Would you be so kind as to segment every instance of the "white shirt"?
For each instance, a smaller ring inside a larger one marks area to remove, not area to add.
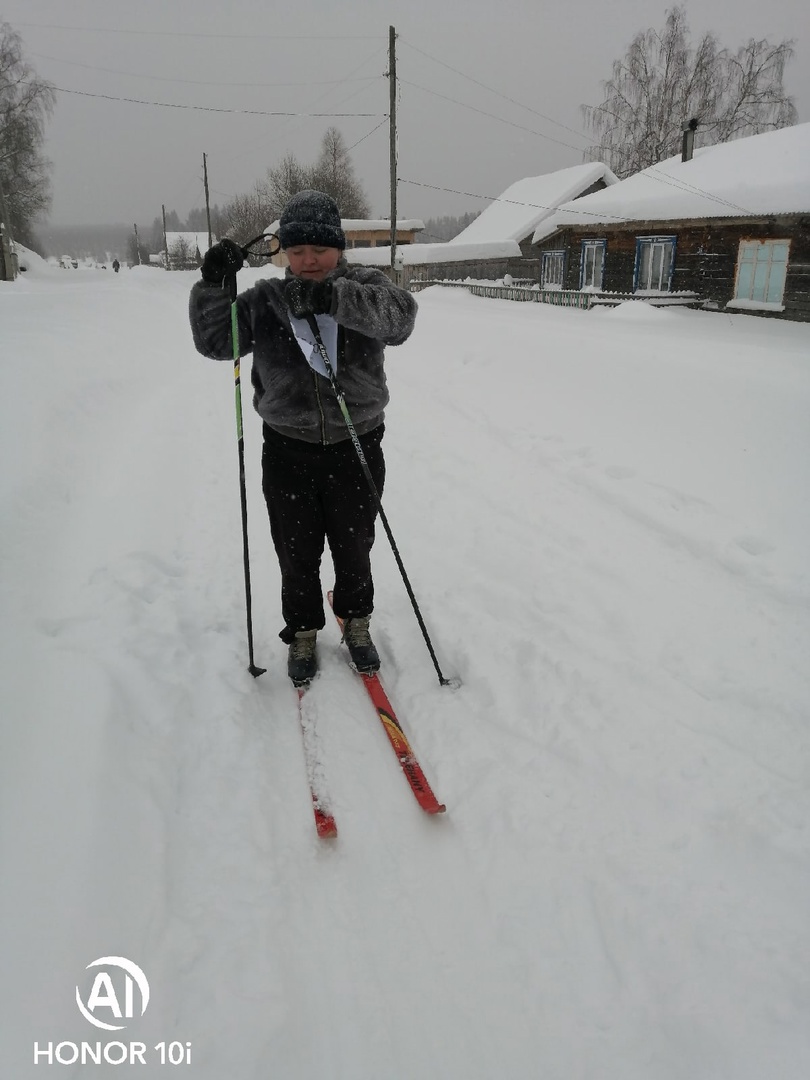
[[[290,323],[296,339],[309,366],[320,375],[328,377],[327,370],[311,329],[307,320],[297,318],[290,314]],[[333,316],[325,314],[316,314],[315,319],[331,365],[333,373],[337,374],[337,350],[338,324]]]

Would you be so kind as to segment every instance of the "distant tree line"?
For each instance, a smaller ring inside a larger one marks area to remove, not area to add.
[[[479,212],[468,212],[459,216],[445,215],[440,217],[425,219],[424,224],[426,229],[415,236],[415,243],[430,243],[445,242],[454,238],[479,216]]]

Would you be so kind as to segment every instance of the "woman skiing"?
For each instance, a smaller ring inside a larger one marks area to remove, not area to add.
[[[253,352],[252,380],[255,406],[263,421],[262,484],[281,573],[282,640],[289,645],[288,675],[297,686],[308,683],[317,672],[316,634],[325,624],[320,564],[327,540],[335,571],[333,607],[344,623],[344,635],[354,666],[361,672],[377,671],[381,662],[368,630],[374,596],[370,560],[377,506],[365,478],[309,324],[313,316],[341,388],[378,493],[382,493],[385,474],[383,452],[384,410],[389,398],[384,370],[384,346],[404,343],[413,329],[417,306],[412,294],[394,285],[379,269],[348,265],[343,255],[346,244],[337,203],[323,192],[303,191],[291,198],[280,218],[278,237],[290,263],[284,278],[263,279],[237,297],[239,356]],[[202,280],[193,286],[190,298],[190,320],[195,347],[204,355],[217,360],[232,360],[231,303],[225,284],[243,265],[243,251],[231,241],[225,239],[206,252],[201,269]]]

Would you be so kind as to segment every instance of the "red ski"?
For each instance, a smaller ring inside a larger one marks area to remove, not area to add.
[[[387,735],[415,797],[421,808],[428,814],[444,813],[446,809],[444,804],[439,803],[412,749],[383,687],[378,674],[367,674],[356,672],[363,684],[378,714]],[[344,623],[339,617],[335,616],[342,632]],[[332,601],[331,590],[327,595],[331,607]]]
[[[306,770],[312,801],[317,835],[323,839],[337,838],[337,826],[332,812],[326,805],[322,791],[322,779],[318,776],[317,753],[313,728],[308,724],[304,708],[304,700],[307,687],[299,687],[297,691],[298,697],[298,711],[303,740]]]

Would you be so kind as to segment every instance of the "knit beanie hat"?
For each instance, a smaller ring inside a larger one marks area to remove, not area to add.
[[[282,248],[304,245],[322,246],[345,249],[346,239],[341,226],[340,213],[336,202],[328,194],[313,190],[304,190],[292,196],[281,215],[278,236]]]

